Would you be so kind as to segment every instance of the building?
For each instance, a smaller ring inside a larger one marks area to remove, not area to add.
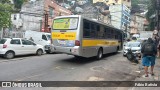
[[[131,19],[130,25],[130,29],[128,31],[130,34],[131,35],[139,33],[138,30],[138,22],[137,24],[135,16],[132,16]]]
[[[131,20],[130,27],[130,33],[131,35],[140,33],[142,31],[148,31],[148,24],[149,24],[144,15],[142,15],[137,13],[133,15]]]
[[[144,15],[138,14],[136,12],[135,17],[136,21],[138,24],[138,29],[139,33],[140,31],[144,31],[144,27],[145,21],[146,19]]]
[[[130,9],[123,4],[116,4],[114,5],[110,5],[109,9],[111,17],[111,24],[115,27],[119,29],[125,30],[129,30],[128,29],[130,22]]]
[[[70,15],[71,13],[71,11],[65,8],[60,6],[55,0],[36,0],[28,2],[23,5],[19,14],[14,14],[13,17],[18,16],[15,21],[14,19],[13,21],[13,25],[17,25],[14,27],[17,27],[14,29],[19,30],[25,32],[27,30],[41,31],[46,32],[50,32],[50,27],[52,26],[52,22],[53,20],[56,16],[65,15]],[[22,22],[18,22],[20,24],[17,24],[17,20]]]
[[[99,2],[103,2],[107,4],[108,5],[119,4],[123,4],[129,8],[130,10],[131,8],[131,0],[93,0],[93,3]]]

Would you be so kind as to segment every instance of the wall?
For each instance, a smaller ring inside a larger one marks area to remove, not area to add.
[[[131,35],[135,34],[139,32],[138,29],[138,23],[136,21],[136,17],[134,16],[132,16],[130,26],[130,31],[129,31]]]
[[[22,25],[22,20],[20,16],[20,13],[13,13],[15,14],[11,14],[11,19],[14,30],[16,30],[20,28],[23,24]]]
[[[39,31],[40,31],[41,27],[41,21],[43,17],[44,11],[44,0],[40,0],[33,2],[29,2],[23,5],[20,14],[21,12],[21,17],[23,24],[22,31],[30,30]]]
[[[112,25],[117,28],[120,29],[121,29],[121,25],[122,11],[122,5],[118,4],[120,5],[116,4],[118,5],[111,5],[109,8],[110,13],[111,17],[111,25]]]
[[[141,32],[139,31],[144,31],[144,25],[145,17],[139,14],[135,14],[136,20],[136,21],[138,24],[138,31]]]

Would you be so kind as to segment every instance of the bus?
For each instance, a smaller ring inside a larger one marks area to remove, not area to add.
[[[54,47],[54,52],[58,52],[68,54],[73,55],[76,57],[84,57],[86,58],[96,56],[98,60],[102,58],[104,54],[116,52],[121,49],[122,49],[123,43],[123,34],[122,30],[120,30],[111,26],[105,24],[101,22],[100,22],[87,18],[80,15],[71,15],[67,16],[60,16],[56,17],[53,21],[51,34],[52,38],[52,42]]]

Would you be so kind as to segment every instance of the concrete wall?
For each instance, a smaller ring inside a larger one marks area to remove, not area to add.
[[[144,17],[140,15],[136,15],[136,21],[138,24],[138,29],[139,33],[140,31],[144,31],[144,24],[145,18]]]
[[[116,4],[118,5],[111,5],[109,8],[110,13],[111,17],[111,25],[112,25],[117,28],[120,29],[121,29],[121,25],[122,11],[122,5],[118,4],[120,5]]]
[[[23,24],[22,31],[31,30],[40,31],[41,27],[41,22],[43,17],[44,11],[44,0],[38,0],[38,1],[26,3],[27,4],[23,5],[20,14],[21,12],[21,17]]]
[[[21,28],[23,24],[22,21],[22,20],[20,16],[20,13],[15,13],[11,15],[11,17],[12,25],[14,30],[20,30],[20,26]]]

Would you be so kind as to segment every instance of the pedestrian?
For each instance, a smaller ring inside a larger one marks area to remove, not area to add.
[[[150,74],[153,76],[154,75],[153,71],[155,63],[156,56],[157,52],[157,49],[155,44],[153,40],[151,39],[153,38],[148,38],[148,40],[144,43],[146,44],[143,44],[141,51],[143,55],[142,58],[142,65],[144,66],[145,76],[146,77],[148,77],[148,67],[151,66],[151,70]]]
[[[31,36],[29,40],[34,41],[32,37]]]
[[[157,57],[159,57],[160,55],[160,46],[159,48],[160,44],[160,38],[158,34],[158,32],[159,31],[155,30],[153,32],[152,38],[157,48]]]

